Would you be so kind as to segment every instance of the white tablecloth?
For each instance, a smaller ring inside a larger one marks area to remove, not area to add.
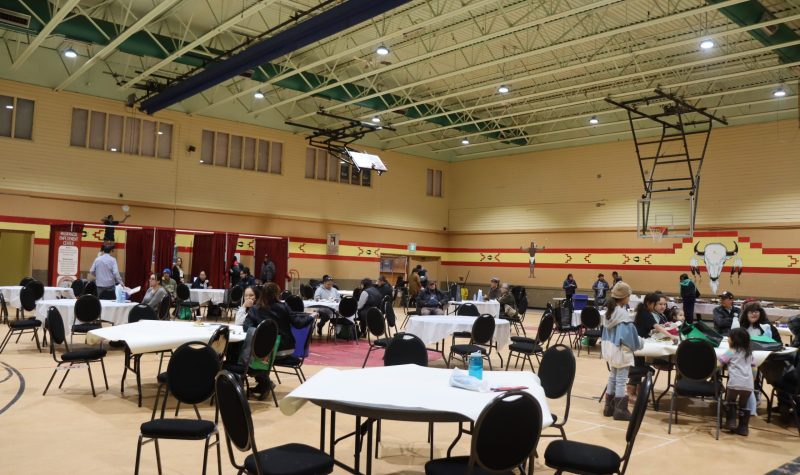
[[[417,336],[427,345],[437,343],[458,331],[471,331],[473,325],[477,317],[446,315],[432,315],[428,316],[412,316],[408,322],[405,331]],[[497,342],[499,347],[505,347],[509,344],[510,338],[510,325],[508,320],[495,318],[496,325],[493,340]]]
[[[678,345],[673,343],[656,341],[652,339],[646,339],[644,348],[634,353],[636,356],[651,357],[660,357],[676,355]],[[760,366],[772,352],[766,351],[753,351],[754,360],[757,366]],[[719,347],[714,349],[718,356],[723,354],[728,348],[727,340],[723,340]],[[777,353],[784,354],[789,354],[797,351],[797,348],[787,348]]]
[[[415,365],[396,366],[343,370],[325,368],[295,389],[281,401],[280,409],[285,414],[292,415],[308,400],[331,401],[356,404],[384,406],[395,409],[416,409],[460,414],[472,420],[476,420],[485,406],[500,394],[496,392],[483,393],[451,387],[448,381],[453,370],[423,367]],[[506,371],[484,371],[483,378],[488,381],[490,387],[517,386],[528,386],[525,391],[533,395],[541,406],[544,428],[552,423],[548,403],[538,377],[531,372]]]
[[[104,328],[90,331],[87,338],[88,344],[95,344],[102,340],[109,341],[125,341],[133,354],[172,350],[185,343],[194,341],[207,342],[219,324],[206,324],[200,327],[191,322],[150,320],[140,320],[139,322]],[[230,342],[244,341],[245,336],[242,327],[238,325],[230,325]]]
[[[36,318],[44,322],[46,320],[48,311],[51,306],[56,307],[59,311],[65,324],[65,330],[69,333],[75,319],[74,308],[76,300],[62,299],[57,300],[41,300],[36,302]],[[102,310],[101,319],[112,322],[115,325],[120,325],[128,322],[128,315],[131,308],[137,305],[137,302],[127,303],[118,303],[114,301],[104,300],[100,300]]]
[[[348,296],[352,297],[353,295],[353,291],[351,290],[337,290],[341,297]]]
[[[794,316],[800,315],[800,310],[794,309],[771,307],[763,307],[766,313],[768,318],[771,322],[782,321],[787,321]],[[713,315],[713,311],[719,305],[714,303],[697,302],[695,305],[695,313],[698,313],[702,315]]]
[[[42,299],[47,300],[52,300],[64,298],[69,299],[76,299],[71,288],[59,287],[44,287],[44,295]],[[0,289],[6,302],[9,307],[16,308],[20,307],[19,295],[22,288],[21,286],[2,286]]]
[[[483,301],[464,300],[466,301],[456,302],[452,301],[448,303],[447,313],[454,314],[458,306],[468,303],[475,305],[480,314],[488,314],[495,317],[499,316],[500,309],[500,305],[497,300]]]
[[[305,308],[322,307],[326,307],[335,311],[338,311],[339,306],[339,302],[336,302],[328,300],[322,300],[318,301],[314,300],[304,300],[303,302]]]
[[[218,304],[224,301],[225,291],[224,289],[190,289],[190,300],[202,304],[210,301],[216,304]]]

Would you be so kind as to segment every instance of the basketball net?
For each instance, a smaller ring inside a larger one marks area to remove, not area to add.
[[[653,241],[657,243],[661,241],[664,236],[668,233],[668,228],[665,226],[648,226],[648,231]]]

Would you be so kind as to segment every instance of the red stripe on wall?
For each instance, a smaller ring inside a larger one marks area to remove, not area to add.
[[[738,231],[694,231],[694,237],[738,237]]]
[[[762,254],[800,254],[800,248],[766,248],[762,249]]]
[[[688,266],[666,265],[639,265],[605,264],[592,264],[576,265],[564,263],[537,263],[535,268],[548,268],[571,269],[623,270],[668,271],[684,272],[688,271]],[[448,266],[476,266],[487,267],[526,268],[530,266],[526,263],[479,262],[442,261],[441,264]],[[745,267],[745,274],[757,273],[768,274],[800,274],[800,268],[779,268],[757,267]],[[725,273],[730,273],[731,267],[724,267],[722,278]],[[706,267],[701,267],[701,271],[707,271]]]
[[[319,238],[314,238],[298,237],[292,236],[288,238],[290,241],[299,242],[311,243],[316,244],[326,244],[328,240]]]
[[[381,259],[374,257],[344,256],[330,255],[315,254],[293,253],[289,253],[289,258],[308,259],[338,260],[348,261],[371,262],[379,262]]]

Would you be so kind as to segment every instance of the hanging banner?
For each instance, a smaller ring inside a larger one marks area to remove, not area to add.
[[[327,245],[327,255],[339,255],[339,238],[338,234],[334,233],[328,233],[326,241]]]
[[[68,231],[58,230],[54,234],[56,252],[53,255],[53,260],[50,265],[56,269],[55,280],[54,285],[59,287],[70,286],[72,282],[79,278],[80,248],[81,232],[75,231]]]

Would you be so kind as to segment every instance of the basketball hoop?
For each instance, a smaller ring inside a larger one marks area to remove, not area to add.
[[[648,226],[648,232],[655,243],[656,242],[660,242],[664,236],[668,234],[668,226]]]

